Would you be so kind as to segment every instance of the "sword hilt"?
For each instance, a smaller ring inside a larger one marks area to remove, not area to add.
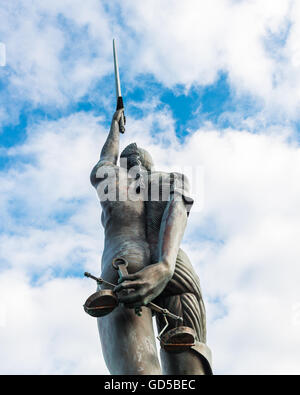
[[[124,111],[120,119],[119,124],[120,132],[123,133],[125,132],[126,116],[125,118]],[[117,110],[119,110],[124,109],[124,105],[122,96],[119,96],[117,100]]]
[[[125,127],[126,119],[124,113],[123,113],[120,119],[119,124],[119,128],[121,133],[124,134],[125,132]]]
[[[124,105],[122,97],[120,81],[118,63],[118,59],[116,47],[115,39],[113,39],[113,48],[114,62],[115,80],[116,86],[117,106],[117,110],[124,109]],[[126,120],[124,115],[123,113],[119,122],[119,129],[121,133],[125,133],[125,126]]]

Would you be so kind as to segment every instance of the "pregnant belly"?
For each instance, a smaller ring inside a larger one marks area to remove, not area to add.
[[[127,269],[129,274],[135,273],[150,264],[150,252],[148,243],[146,241],[142,240],[133,239],[124,237],[123,235],[112,238],[105,242],[104,251],[102,257],[102,270],[101,277],[106,280],[115,284],[117,283],[118,277],[118,273],[112,266],[112,262],[114,258],[120,257],[124,258],[128,263]]]

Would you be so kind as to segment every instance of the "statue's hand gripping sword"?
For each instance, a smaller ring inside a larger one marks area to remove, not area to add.
[[[119,73],[118,60],[116,46],[115,39],[113,39],[113,49],[114,61],[115,81],[116,86],[117,106],[117,110],[119,110],[124,109],[124,105],[121,90],[120,80]],[[121,134],[125,132],[126,117],[125,119],[124,111],[119,122],[120,130]]]

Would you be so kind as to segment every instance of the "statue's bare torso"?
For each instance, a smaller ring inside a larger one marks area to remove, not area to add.
[[[109,166],[110,176],[98,183],[97,189],[102,208],[101,221],[105,231],[105,235],[104,248],[102,258],[102,276],[109,281],[115,283],[117,282],[117,273],[112,267],[112,260],[117,257],[122,257],[126,259],[128,263],[128,273],[134,273],[151,263],[149,245],[147,241],[146,228],[146,216],[144,199],[142,194],[135,194],[135,200],[128,199],[128,194],[131,189],[135,188],[136,180],[129,176],[127,170],[116,166]],[[105,182],[108,188],[115,188],[116,192],[116,200],[103,200],[103,196],[101,196],[101,182]],[[125,197],[123,201],[119,199],[120,193]],[[105,172],[105,165],[102,170]],[[115,173],[111,173],[112,168]]]
[[[160,227],[164,211],[170,198],[170,194],[174,185],[174,179],[181,182],[181,175],[177,173],[154,172],[146,173],[147,183],[147,192],[142,191],[134,195],[134,200],[131,200],[129,190],[136,190],[137,182],[135,179],[129,176],[127,170],[117,166],[110,166],[109,169],[114,169],[114,173],[103,180],[109,188],[116,188],[116,200],[103,200],[100,189],[101,181],[99,183],[97,189],[102,208],[101,222],[105,230],[105,240],[104,249],[102,257],[102,275],[110,281],[116,280],[116,273],[112,270],[111,265],[112,260],[117,257],[124,257],[129,263],[128,269],[129,273],[134,273],[146,266],[155,263],[159,261],[159,247],[158,249]],[[125,199],[119,200],[120,192]],[[102,171],[105,171],[105,165]]]

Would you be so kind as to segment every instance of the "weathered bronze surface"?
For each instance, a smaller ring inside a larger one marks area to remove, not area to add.
[[[85,308],[90,315],[99,315],[97,319],[104,358],[111,374],[211,374],[210,352],[206,344],[206,329],[205,310],[200,288],[199,280],[187,256],[180,248],[189,212],[193,202],[189,195],[188,179],[180,173],[165,173],[153,170],[153,163],[150,154],[133,143],[126,147],[120,155],[120,166],[117,165],[119,154],[120,122],[122,118],[123,110],[118,110],[114,115],[109,134],[101,152],[100,159],[93,169],[91,175],[92,185],[96,188],[102,208],[101,220],[105,233],[105,240],[102,261],[101,281],[97,281],[99,290],[86,301]],[[158,358],[151,314],[155,313],[161,346],[161,366]],[[104,299],[104,290],[110,292],[111,299]],[[107,314],[100,316],[101,309]],[[113,290],[111,284],[117,284]]]

